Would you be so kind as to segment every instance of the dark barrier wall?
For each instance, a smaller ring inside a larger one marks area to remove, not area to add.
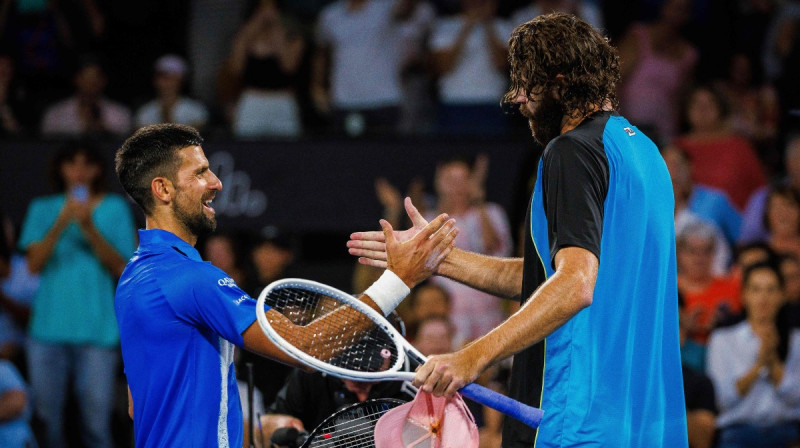
[[[427,191],[433,191],[432,180],[437,162],[455,156],[471,156],[484,152],[491,158],[487,187],[487,199],[501,204],[511,213],[518,212],[519,190],[527,183],[526,178],[535,171],[536,160],[529,154],[533,151],[531,142],[516,140],[393,139],[389,140],[341,140],[277,142],[250,142],[208,141],[203,145],[214,172],[221,178],[224,188],[214,202],[221,229],[241,228],[258,229],[272,225],[302,233],[315,232],[350,232],[355,230],[376,228],[382,209],[375,196],[374,179],[383,176],[404,192],[411,178],[420,177],[425,181]],[[61,142],[6,141],[0,143],[0,187],[3,209],[15,223],[21,223],[29,201],[35,196],[52,193],[46,174],[47,162]],[[120,141],[98,142],[108,161],[111,190],[121,191],[113,171],[112,159]]]

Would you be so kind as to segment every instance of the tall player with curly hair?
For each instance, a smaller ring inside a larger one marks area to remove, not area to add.
[[[437,268],[436,273],[496,295],[523,300],[519,311],[489,333],[455,353],[435,356],[419,369],[414,383],[437,395],[451,395],[492,364],[514,354],[510,393],[517,399],[546,410],[538,433],[510,418],[504,422],[503,447],[687,447],[687,436],[679,346],[676,268],[672,186],[666,167],[654,142],[615,111],[619,64],[616,50],[593,27],[571,15],[549,13],[517,27],[510,38],[511,87],[504,100],[515,103],[529,122],[534,138],[545,146],[527,216],[524,258],[501,259],[455,250]],[[380,232],[354,233],[348,245],[362,263],[381,266],[386,255]],[[426,223],[407,199],[406,207],[414,225],[401,236],[407,239]]]

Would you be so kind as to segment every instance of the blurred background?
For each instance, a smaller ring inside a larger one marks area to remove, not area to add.
[[[377,229],[380,217],[405,227],[402,197],[409,195],[428,217],[446,211],[460,222],[459,247],[498,256],[521,255],[522,228],[540,151],[517,109],[500,103],[508,82],[507,40],[515,26],[546,12],[560,11],[578,15],[603,32],[621,52],[620,112],[659,145],[673,179],[683,320],[689,344],[684,359],[709,385],[717,381],[705,365],[708,336],[716,329],[742,321],[746,316],[741,276],[755,247],[784,270],[786,285],[773,319],[782,333],[799,326],[797,280],[800,263],[800,2],[785,0],[143,0],[0,0],[0,214],[2,218],[2,295],[0,299],[0,359],[8,360],[10,390],[26,390],[24,405],[13,408],[18,434],[34,434],[40,446],[51,446],[47,434],[60,434],[67,446],[108,446],[86,434],[105,430],[85,427],[93,414],[80,403],[79,377],[92,378],[93,372],[66,368],[65,403],[40,401],[30,384],[32,369],[46,369],[26,357],[31,321],[39,278],[48,274],[48,258],[31,266],[27,246],[35,241],[34,199],[74,195],[74,184],[97,183],[91,193],[124,196],[113,172],[113,155],[124,139],[140,126],[165,122],[189,123],[202,131],[206,156],[225,187],[214,199],[219,233],[198,243],[202,254],[255,296],[268,282],[286,276],[306,277],[357,293],[364,290],[377,275],[348,255],[345,244],[351,231]],[[445,315],[453,349],[486,332],[513,311],[516,306],[437,279],[427,286],[440,286],[444,305],[419,298],[399,309],[414,339],[418,324],[431,315]],[[710,398],[690,433],[695,447],[713,446],[727,422],[711,391],[694,394]],[[110,436],[115,446],[131,446],[131,425],[126,413],[124,376],[120,367],[113,396],[101,397],[112,404]],[[285,368],[256,364],[266,408],[282,386]],[[108,225],[132,238],[145,220],[130,200],[128,210],[110,215]],[[479,409],[483,446],[497,446],[498,417]],[[776,416],[779,424],[798,425],[800,404]],[[506,369],[501,367],[484,380],[502,391]],[[86,177],[71,183],[69,169],[75,164]],[[0,446],[18,446],[3,438],[4,421],[0,418]]]

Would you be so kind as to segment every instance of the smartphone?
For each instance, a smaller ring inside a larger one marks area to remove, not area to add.
[[[83,203],[87,202],[89,198],[89,194],[88,189],[85,185],[77,185],[71,189],[71,197],[77,201]]]

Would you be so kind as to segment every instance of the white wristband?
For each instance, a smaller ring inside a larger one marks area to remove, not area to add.
[[[364,293],[372,299],[380,308],[385,316],[393,311],[410,292],[410,288],[394,273],[387,269]]]

